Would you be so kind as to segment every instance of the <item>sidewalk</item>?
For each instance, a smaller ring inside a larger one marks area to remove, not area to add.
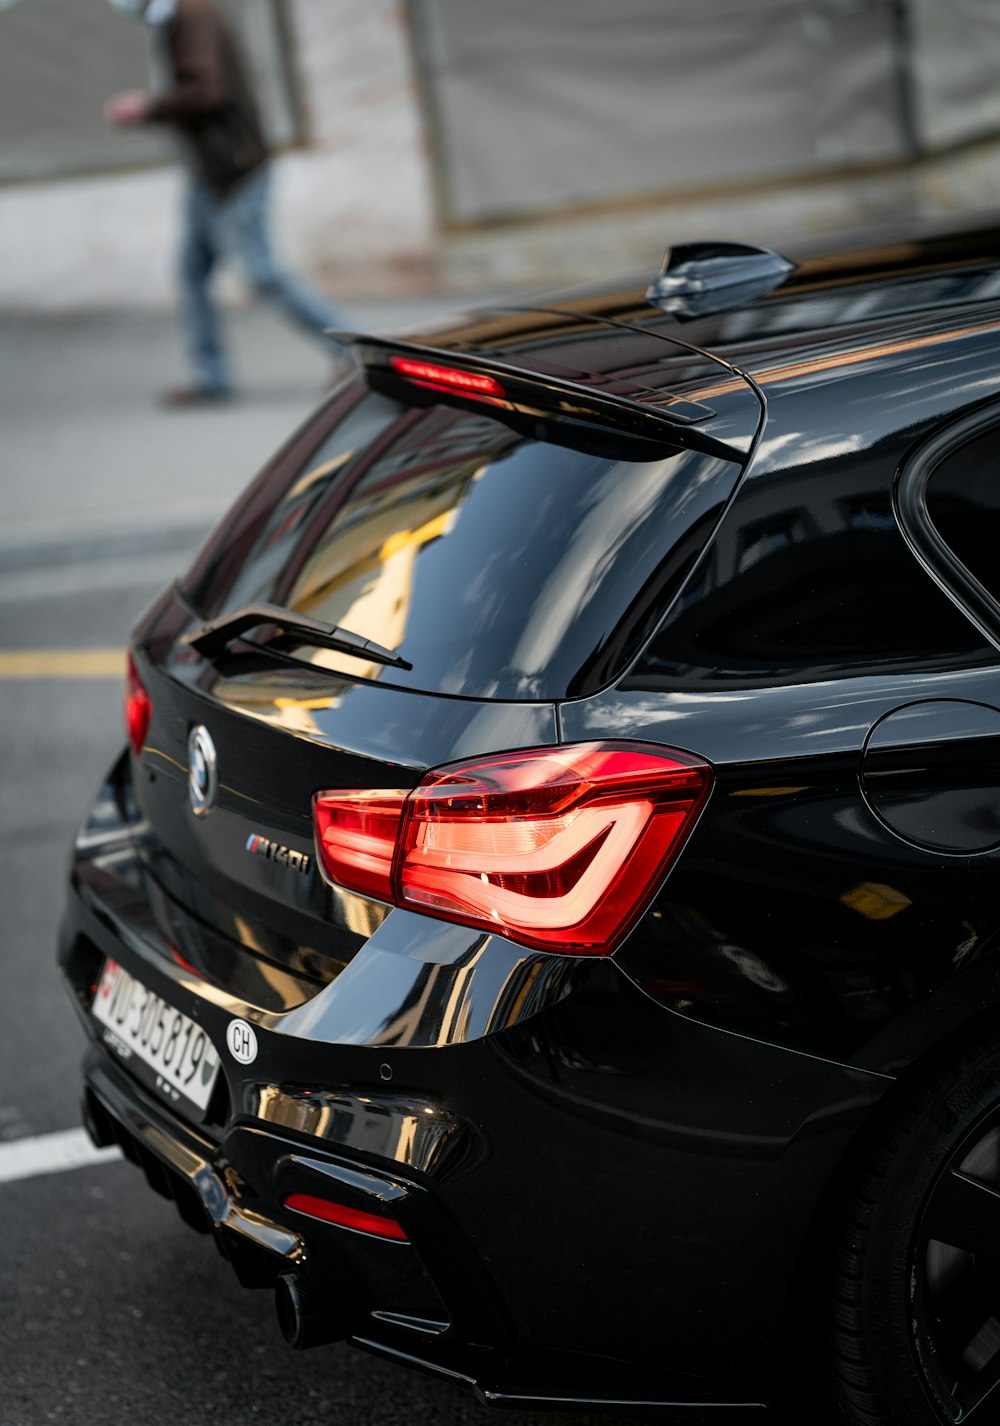
[[[172,318],[149,315],[4,319],[0,329],[0,572],[193,549],[267,458],[321,399],[334,368],[321,351],[265,310],[255,309],[226,315],[241,398],[219,409],[171,411],[157,407],[156,394],[186,379],[179,334]],[[358,302],[347,309],[351,325],[361,330],[404,329],[455,309],[455,298]]]

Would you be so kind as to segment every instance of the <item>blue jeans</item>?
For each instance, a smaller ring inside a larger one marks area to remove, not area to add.
[[[335,306],[278,267],[268,231],[269,172],[265,166],[241,182],[234,192],[221,198],[204,182],[192,180],[187,193],[181,256],[181,303],[183,323],[198,388],[225,391],[230,385],[228,364],[222,347],[218,314],[209,292],[209,280],[217,262],[224,257],[236,260],[255,292],[273,301],[302,329],[320,338],[325,328],[345,325]]]

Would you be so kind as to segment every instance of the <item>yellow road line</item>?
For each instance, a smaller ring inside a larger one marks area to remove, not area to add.
[[[79,679],[122,679],[124,671],[124,651],[120,649],[96,648],[75,650],[57,649],[12,651],[0,651],[0,680]]]

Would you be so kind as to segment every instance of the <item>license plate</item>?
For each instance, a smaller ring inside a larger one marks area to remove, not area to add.
[[[109,1047],[125,1060],[137,1059],[148,1069],[145,1077],[166,1097],[175,1102],[183,1097],[192,1102],[202,1112],[206,1111],[219,1070],[219,1056],[204,1030],[188,1017],[150,990],[109,957],[105,963],[92,1007],[92,1015],[105,1027],[104,1038]]]

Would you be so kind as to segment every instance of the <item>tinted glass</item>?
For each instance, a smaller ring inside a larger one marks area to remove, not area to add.
[[[726,518],[713,545],[645,653],[635,677],[645,684],[696,682],[701,686],[810,681],[920,661],[923,668],[996,657],[970,624],[924,572],[904,542],[892,512],[889,475],[893,462],[873,463],[829,462],[818,477],[813,469],[748,481]]]
[[[414,409],[371,392],[360,398],[296,470],[278,468],[264,491],[259,486],[198,570],[188,592],[206,618],[261,599],[339,625],[397,651],[414,666],[408,673],[317,648],[293,647],[294,654],[316,665],[429,691],[476,697],[550,699],[581,693],[610,680],[659,617],[678,579],[699,549],[736,477],[736,466],[685,451],[654,460],[623,460],[524,437],[486,414],[445,405]]]
[[[933,523],[954,554],[994,598],[1000,602],[1000,560],[997,553],[1000,546],[1000,436],[996,430],[991,430],[964,445],[949,456],[934,469],[926,489],[927,510]]]

